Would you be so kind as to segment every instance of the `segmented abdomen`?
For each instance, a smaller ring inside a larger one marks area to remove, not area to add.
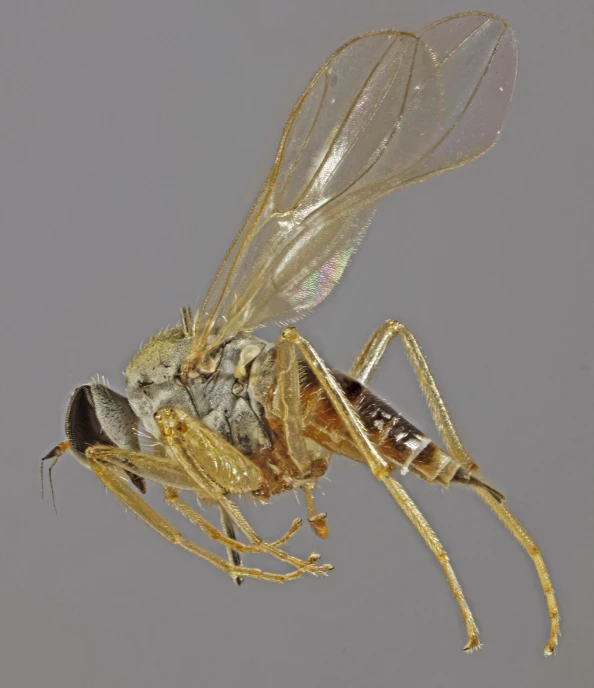
[[[371,440],[384,457],[404,472],[410,471],[430,482],[437,482],[447,486],[460,468],[460,464],[447,455],[428,438],[387,403],[353,378],[336,370],[331,371],[361,419]],[[300,377],[305,416],[305,434],[318,443],[332,451],[356,460],[362,460],[353,442],[344,430],[340,419],[328,401],[308,366],[302,363],[300,370]]]

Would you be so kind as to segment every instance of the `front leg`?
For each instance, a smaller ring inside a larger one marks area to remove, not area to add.
[[[273,543],[266,542],[257,534],[236,505],[227,495],[232,494],[251,494],[263,486],[263,477],[256,465],[218,434],[198,419],[179,409],[160,409],[155,415],[155,420],[160,430],[164,444],[188,474],[192,478],[206,489],[214,500],[224,509],[252,545],[258,546],[261,552],[266,553],[282,561],[315,575],[324,574],[333,569],[331,565],[314,566],[312,562],[318,559],[320,555],[312,554],[306,563],[288,554]]]
[[[229,562],[201,547],[186,538],[154,510],[136,493],[130,488],[114,468],[93,458],[93,449],[89,449],[87,457],[90,467],[103,484],[128,508],[152,528],[170,542],[207,561],[217,568],[233,577],[249,577],[272,582],[281,583],[298,578],[305,572],[302,568],[287,574],[276,574],[252,568],[234,566]]]
[[[138,421],[126,398],[103,385],[93,382],[76,389],[72,395],[66,416],[66,434],[68,439],[50,452],[46,458],[53,458],[52,467],[59,456],[69,449],[83,465],[92,470],[117,497],[171,542],[178,545],[178,535],[161,517],[157,515],[141,500],[135,500],[124,486],[126,475],[141,492],[146,492],[146,480],[150,480],[171,488],[191,490],[206,505],[221,504],[240,521],[254,546],[249,551],[269,553],[302,571],[315,574],[326,573],[331,567],[313,565],[317,555],[304,562],[283,552],[280,547],[297,529],[294,524],[280,542],[264,543],[254,532],[236,507],[206,475],[206,484],[190,474],[179,462],[165,455],[148,455],[140,452],[136,428]],[[232,548],[239,543],[217,531],[217,540]],[[241,575],[241,567],[225,562],[229,569],[216,565],[234,576]],[[239,484],[250,486],[255,478],[248,468]],[[278,582],[293,578],[292,574],[288,577],[279,577]],[[247,572],[249,577],[262,577]],[[265,580],[278,580],[272,575]]]
[[[199,483],[190,475],[178,461],[165,456],[157,456],[105,446],[96,446],[87,449],[87,458],[93,469],[100,479],[105,482],[104,478],[110,478],[110,474],[98,471],[97,466],[108,466],[111,472],[132,471],[148,480],[162,485],[166,502],[174,508],[193,524],[198,527],[211,539],[230,549],[244,553],[262,553],[271,554],[305,572],[314,573],[323,573],[328,570],[328,566],[320,567],[312,566],[319,556],[314,554],[305,562],[288,555],[279,549],[301,526],[300,518],[295,520],[288,531],[277,542],[265,543],[254,533],[253,542],[247,545],[230,537],[216,528],[206,519],[178,498],[178,490],[190,490],[197,494],[200,500],[212,505],[218,503],[223,508],[229,504],[218,502],[219,495],[213,494],[210,485]],[[146,521],[144,507],[138,504],[135,511],[141,510],[140,516]],[[240,565],[230,562],[236,574]],[[108,486],[112,491],[115,483],[108,479]],[[120,499],[121,489],[114,491]],[[157,530],[168,539],[162,528]]]

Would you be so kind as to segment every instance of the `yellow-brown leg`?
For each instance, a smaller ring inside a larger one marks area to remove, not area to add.
[[[313,463],[317,461],[323,462],[327,465],[330,459],[330,452],[320,447],[317,451],[307,448],[304,437],[304,423],[300,392],[299,374],[295,347],[290,343],[281,340],[278,345],[277,378],[278,412],[281,421],[289,455],[294,464],[297,474],[301,476],[311,474]],[[316,482],[303,481],[300,486],[305,496],[309,522],[314,532],[322,539],[326,539],[329,534],[328,527],[326,522],[327,514],[316,512],[313,494],[313,486]]]
[[[311,562],[319,559],[319,555],[313,554],[305,562],[289,554],[275,545],[264,541],[253,529],[234,502],[228,496],[229,492],[236,494],[248,494],[261,485],[253,480],[258,478],[259,469],[227,441],[199,420],[179,410],[164,408],[155,413],[155,419],[162,433],[162,441],[169,449],[172,455],[194,481],[208,492],[211,498],[223,508],[252,545],[258,545],[261,550],[280,560],[314,575],[325,574],[334,567],[330,565],[315,565]],[[204,467],[208,465],[209,473]]]
[[[476,469],[476,465],[465,449],[457,434],[438,389],[428,364],[416,340],[410,331],[399,322],[394,320],[388,320],[373,334],[351,368],[350,374],[363,384],[368,384],[389,344],[395,337],[399,336],[418,380],[421,389],[432,414],[435,423],[451,456],[464,466],[468,470]]]
[[[279,548],[297,531],[301,524],[300,520],[296,519],[287,533],[278,541],[271,543],[264,542],[253,530],[234,503],[218,491],[216,486],[205,474],[201,483],[193,479],[178,462],[168,457],[156,457],[114,447],[102,446],[95,446],[87,449],[86,456],[98,465],[108,464],[112,467],[128,470],[164,486],[166,500],[195,525],[199,527],[212,539],[226,546],[240,551],[268,554],[305,572],[316,574],[324,574],[332,568],[330,565],[314,566],[313,563],[320,557],[313,553],[306,562],[291,556]],[[251,546],[241,543],[226,536],[186,504],[176,499],[178,487],[194,491],[207,496],[210,504],[217,503],[228,512],[250,540]]]
[[[277,384],[278,408],[289,456],[293,463],[297,476],[303,476],[308,472],[310,461],[304,438],[303,421],[301,406],[299,376],[295,348],[289,345],[284,345],[282,341],[278,347],[277,372]]]
[[[257,545],[246,545],[236,540],[232,529],[234,524],[221,506],[220,509],[223,525],[228,527],[223,534],[215,528],[191,507],[179,499],[178,491],[173,488],[164,487],[164,494],[165,500],[187,519],[202,530],[212,539],[225,545],[230,563],[236,568],[241,567],[241,558],[239,552],[246,553],[262,553],[261,547]],[[277,546],[285,543],[301,526],[301,519],[295,519],[289,531],[278,541],[270,544]],[[239,585],[243,582],[242,577],[234,573],[231,578]],[[309,563],[315,562],[315,557],[310,559]]]
[[[394,320],[387,320],[371,337],[351,368],[350,374],[362,383],[367,384],[377,367],[388,345],[395,337],[399,336],[414,370],[431,413],[450,455],[470,471],[476,470],[477,466],[460,440],[431,372],[428,364],[416,340],[410,331],[400,323]],[[471,486],[494,512],[508,530],[512,534],[533,560],[547,603],[551,624],[550,638],[545,648],[545,655],[552,655],[558,646],[559,624],[559,612],[549,573],[539,549],[521,524],[505,505],[496,500],[487,490],[475,486]]]
[[[504,504],[499,502],[485,490],[481,490],[474,486],[471,486],[492,510],[508,530],[525,550],[531,558],[537,571],[538,577],[547,602],[551,626],[549,639],[544,651],[545,656],[552,656],[558,648],[558,638],[560,631],[559,612],[555,594],[550,576],[540,550],[519,521]]]
[[[281,335],[283,341],[288,342],[297,347],[310,367],[343,423],[346,430],[375,477],[383,483],[439,561],[462,615],[468,635],[468,641],[463,650],[471,651],[480,647],[477,628],[456,576],[452,568],[446,553],[432,529],[400,484],[389,475],[391,467],[381,455],[370,440],[359,417],[350,404],[343,391],[322,359],[308,342],[293,328],[287,328]]]
[[[168,541],[207,561],[229,575],[247,577],[273,582],[281,583],[298,578],[304,574],[304,569],[298,569],[288,574],[276,574],[252,568],[234,566],[223,559],[185,538],[172,526],[156,512],[136,493],[129,487],[124,479],[112,468],[95,460],[87,454],[90,467],[105,486],[128,508]]]
[[[327,539],[329,535],[329,530],[326,520],[328,515],[324,512],[317,512],[313,495],[313,488],[309,485],[305,485],[301,488],[305,496],[308,515],[308,519],[313,531],[322,539]]]
[[[200,528],[204,532],[213,540],[218,542],[228,547],[243,553],[262,553],[262,548],[258,545],[247,545],[233,538],[231,538],[213,526],[208,520],[203,517],[190,506],[181,500],[176,489],[168,487],[164,487],[164,497],[166,502],[193,524]],[[283,544],[293,535],[297,532],[301,525],[301,519],[295,519],[289,531],[280,539],[270,544],[277,545]]]
[[[253,529],[234,502],[227,497],[216,483],[210,480],[200,465],[190,455],[180,456],[180,461],[189,474],[201,479],[221,506],[229,515],[251,544],[257,547],[260,552],[268,554],[284,562],[311,574],[316,575],[321,574],[326,575],[328,571],[332,570],[333,566],[329,564],[319,565],[313,565],[319,558],[319,554],[313,552],[306,561],[301,560],[280,549],[276,543],[265,542]]]

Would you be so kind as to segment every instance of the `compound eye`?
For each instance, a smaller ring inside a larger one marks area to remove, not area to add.
[[[91,385],[85,385],[78,388],[73,392],[66,415],[66,434],[73,450],[84,456],[86,449],[91,446],[98,445],[114,446],[114,443],[104,430],[97,414],[95,402],[93,397]]]
[[[148,387],[154,383],[153,381],[147,380],[141,380],[137,383],[140,388],[144,388]]]

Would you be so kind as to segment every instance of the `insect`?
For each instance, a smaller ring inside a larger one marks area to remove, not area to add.
[[[319,305],[338,282],[372,218],[377,202],[386,194],[465,164],[488,150],[498,138],[514,86],[517,62],[516,42],[508,24],[495,16],[473,11],[443,19],[417,33],[387,30],[370,33],[348,42],[327,60],[296,104],[285,127],[273,167],[242,228],[228,252],[198,314],[182,308],[181,323],[154,336],[134,357],[126,370],[127,398],[95,380],[74,390],[66,415],[66,439],[41,460],[52,459],[50,473],[60,455],[70,450],[127,507],[170,542],[211,563],[240,583],[247,577],[282,583],[307,574],[325,574],[333,567],[320,563],[317,553],[304,560],[290,554],[285,546],[301,525],[300,518],[275,542],[264,541],[246,520],[233,498],[239,495],[263,502],[283,493],[300,490],[305,496],[309,523],[320,539],[328,536],[327,516],[316,509],[314,492],[334,453],[365,464],[411,521],[441,565],[462,615],[468,635],[465,651],[480,647],[478,629],[446,553],[432,529],[393,474],[407,472],[446,488],[453,484],[469,487],[482,498],[533,559],[548,605],[552,629],[544,654],[551,655],[557,647],[559,616],[552,584],[539,549],[505,504],[501,494],[485,482],[458,436],[424,356],[411,332],[398,321],[386,321],[371,337],[347,374],[332,369],[295,327],[286,327],[274,345],[256,337],[253,330],[272,322],[293,323]],[[445,452],[367,387],[390,341],[401,339],[445,446]],[[228,551],[226,559],[187,539],[142,499],[148,481],[162,485],[166,502]],[[285,563],[291,571],[280,574],[241,565],[243,553],[267,554]],[[216,528],[178,495],[186,491],[220,512],[221,528]],[[154,450],[141,452],[138,426],[149,432]]]

